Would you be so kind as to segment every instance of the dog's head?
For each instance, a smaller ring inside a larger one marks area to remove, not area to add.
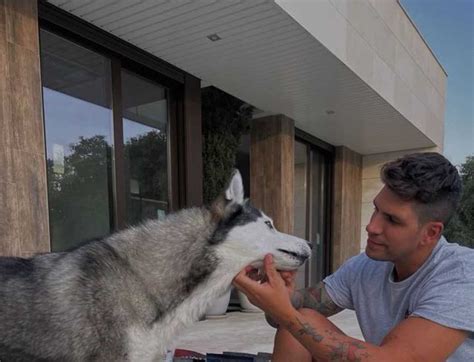
[[[256,267],[261,267],[265,255],[271,253],[278,270],[294,270],[301,266],[311,254],[311,250],[306,240],[277,231],[271,218],[245,200],[241,174],[236,170],[226,191],[212,206],[212,211],[216,218],[218,225],[211,242],[215,244],[219,257],[223,259],[226,265],[235,266],[238,270],[250,264]]]

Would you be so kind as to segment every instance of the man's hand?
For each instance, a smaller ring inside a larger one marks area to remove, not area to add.
[[[266,278],[260,281],[253,280],[248,274],[251,273],[253,268],[248,267],[241,271],[234,279],[233,284],[241,291],[246,294],[250,302],[263,310],[277,321],[289,315],[294,309],[291,303],[290,297],[294,290],[295,284],[295,277],[296,271],[292,271],[278,272],[274,266],[272,254],[267,254],[264,259],[264,267]]]

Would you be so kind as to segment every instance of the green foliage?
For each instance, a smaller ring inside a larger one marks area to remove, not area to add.
[[[463,193],[459,209],[447,226],[444,233],[445,237],[450,241],[459,243],[459,244],[474,248],[474,156],[468,156],[465,163],[461,165],[460,172],[463,185]]]
[[[64,168],[62,172],[55,171],[54,163],[52,159],[47,159],[48,187],[51,228],[54,250],[62,250],[72,247],[85,240],[101,237],[110,233],[110,198],[109,187],[111,171],[111,148],[104,136],[97,135],[88,138],[80,137],[78,142],[69,145],[70,152],[64,159]],[[162,209],[167,199],[168,186],[167,175],[167,143],[166,134],[154,130],[130,139],[124,145],[126,186],[134,179],[138,184],[139,190],[139,199],[127,193],[127,223],[136,224],[150,217],[156,217],[156,210],[160,205],[156,202],[148,201],[163,201]]]
[[[132,180],[136,182],[138,187],[138,194],[132,194],[130,188],[127,192],[127,225],[135,225],[140,223],[147,219],[157,218],[157,208],[168,212],[168,207],[167,203],[168,197],[167,149],[167,138],[165,133],[153,130],[138,136],[130,138],[125,144],[125,156],[126,184],[131,185]]]
[[[142,197],[157,200],[168,200],[167,149],[167,138],[165,133],[154,130],[141,135],[137,137],[133,137],[125,143],[125,153],[126,169],[129,170],[128,178],[138,180],[140,187],[140,193]]]
[[[69,146],[71,151],[64,159],[64,171],[59,173],[55,172],[53,160],[47,159],[48,188],[51,230],[54,250],[63,250],[76,245],[82,241],[103,236],[110,232],[109,198],[108,191],[108,181],[110,173],[110,155],[111,149],[104,136],[99,135],[88,138],[80,137],[78,142]]]
[[[226,186],[235,165],[236,152],[240,144],[240,139],[242,135],[248,132],[252,116],[253,108],[240,100],[213,87],[209,87],[202,90],[202,110],[203,132],[203,164],[204,184],[203,186],[204,202],[208,204],[213,201]]]

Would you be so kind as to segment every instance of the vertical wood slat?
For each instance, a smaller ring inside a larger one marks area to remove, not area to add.
[[[349,258],[359,253],[360,226],[362,194],[362,156],[345,147],[341,146],[336,148],[334,170],[333,208],[332,229],[332,267],[334,272],[340,266]]]
[[[253,120],[251,126],[250,171],[250,198],[255,206],[259,207],[273,219],[276,227],[283,232],[292,233],[294,224],[294,121],[282,115],[276,115]]]
[[[2,76],[0,80],[0,127],[1,131],[0,146],[0,227],[0,254],[28,256],[38,252],[50,251],[47,191],[45,146],[42,113],[42,107],[37,2],[33,0],[1,0],[0,5],[0,69]]]

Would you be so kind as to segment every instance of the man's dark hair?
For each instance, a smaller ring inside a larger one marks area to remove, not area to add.
[[[458,171],[445,157],[438,153],[432,152],[410,154],[391,162],[386,163],[381,170],[381,178],[384,184],[392,191],[405,201],[416,201],[415,211],[419,218],[419,223],[424,223],[428,221],[440,221],[446,224],[455,212],[459,204],[462,190],[462,183]]]

